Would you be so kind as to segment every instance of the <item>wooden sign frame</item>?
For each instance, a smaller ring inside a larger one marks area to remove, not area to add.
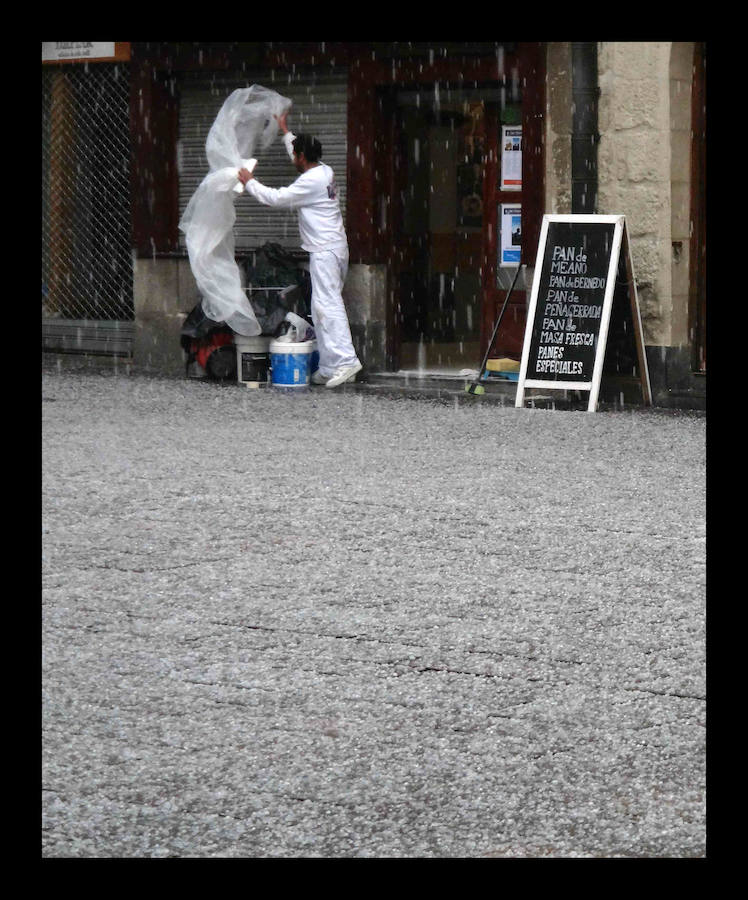
[[[525,333],[515,404],[517,408],[524,407],[526,388],[538,388],[546,390],[589,391],[588,412],[594,412],[597,408],[609,328],[621,255],[623,253],[641,386],[644,405],[651,405],[652,399],[634,271],[625,217],[621,215],[548,215],[543,217]],[[528,377],[528,369],[532,363],[537,370],[537,355],[531,360],[531,347],[536,329],[536,318],[539,302],[545,304],[547,297],[539,298],[540,290],[548,290],[548,284],[541,285],[548,248],[549,227],[555,223],[566,223],[570,225],[603,225],[608,233],[613,225],[613,235],[601,309],[599,313],[599,326],[594,352],[594,364],[591,373],[582,371],[580,379],[544,378]]]

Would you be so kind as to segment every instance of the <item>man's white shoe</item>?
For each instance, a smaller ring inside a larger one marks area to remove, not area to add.
[[[325,385],[329,380],[331,376],[326,376],[320,373],[319,370],[315,370],[311,376],[311,382],[316,385]]]
[[[350,380],[355,379],[356,374],[362,369],[362,365],[358,360],[354,365],[339,369],[334,373],[332,377],[327,380],[326,385],[327,388],[333,388]]]

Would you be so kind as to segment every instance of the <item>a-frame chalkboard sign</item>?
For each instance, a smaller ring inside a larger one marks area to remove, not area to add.
[[[636,286],[625,217],[621,215],[545,215],[542,224],[524,341],[515,406],[524,407],[526,388],[569,391],[589,391],[588,411],[596,411],[612,315],[615,308],[623,324],[622,338],[630,344],[631,373],[640,379],[643,403],[651,406],[651,393]]]

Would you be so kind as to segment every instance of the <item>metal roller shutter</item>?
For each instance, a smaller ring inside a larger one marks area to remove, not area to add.
[[[323,160],[333,168],[339,189],[341,209],[345,220],[347,187],[346,181],[347,131],[347,73],[321,74],[299,68],[282,81],[272,79],[269,72],[188,76],[182,81],[179,123],[179,207],[181,216],[190,198],[209,170],[205,150],[207,135],[226,97],[235,89],[258,83],[293,100],[288,126],[296,133],[308,131],[319,139],[323,148]],[[301,253],[296,212],[270,209],[247,197],[239,196],[235,204],[237,216],[235,228],[236,251],[255,250],[267,241],[273,241],[292,251]],[[258,179],[270,187],[283,187],[298,177],[279,137],[267,151],[256,150]],[[180,247],[185,248],[184,235],[180,232]]]

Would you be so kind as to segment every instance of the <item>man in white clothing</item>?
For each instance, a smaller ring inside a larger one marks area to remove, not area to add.
[[[352,343],[350,327],[341,293],[348,267],[348,244],[339,204],[333,170],[320,160],[322,149],[319,141],[309,135],[300,134],[296,136],[288,130],[284,115],[278,119],[287,151],[300,175],[289,187],[274,189],[263,185],[245,168],[239,169],[239,179],[244,184],[246,192],[265,205],[298,210],[301,247],[310,253],[310,271],[312,286],[311,310],[319,352],[319,367],[312,377],[313,382],[331,388],[354,379],[362,367]]]

